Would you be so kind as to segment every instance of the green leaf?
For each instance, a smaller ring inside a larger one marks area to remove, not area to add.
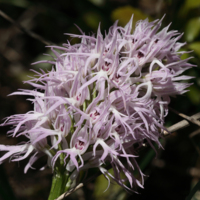
[[[189,10],[195,8],[200,7],[200,0],[186,0],[184,6],[185,7]]]
[[[98,176],[95,181],[95,186],[93,195],[95,200],[115,200],[119,200],[119,194],[123,196],[122,194],[124,190],[123,191],[122,187],[115,183],[110,184],[109,188],[107,188],[108,184],[108,180],[105,178],[103,174],[99,176]],[[114,174],[113,169],[112,168],[108,170],[113,176]]]
[[[186,200],[191,200],[192,198],[195,194],[200,188],[200,180],[190,192],[188,196],[187,195]]]
[[[103,6],[105,4],[105,0],[88,0],[97,6]]]
[[[83,17],[84,22],[90,27],[94,29],[95,30],[96,30],[99,24],[99,21],[102,21],[101,15],[97,13],[93,12],[88,12],[84,14]]]
[[[130,19],[132,15],[133,14],[134,14],[133,25],[134,28],[135,24],[137,21],[143,19],[145,19],[149,16],[146,15],[140,10],[131,6],[123,6],[125,7],[121,7],[116,9],[112,11],[111,15],[111,19],[114,21],[119,20],[119,25],[123,26],[127,25],[126,24]]]
[[[15,6],[19,7],[26,8],[29,6],[30,6],[30,2],[29,2],[26,0],[16,0],[18,1],[14,0],[1,0],[1,3],[9,4]]]
[[[188,12],[192,9],[196,9],[196,8],[200,7],[200,0],[186,0],[184,4],[180,10],[180,16],[186,16]]]
[[[0,199],[5,199],[3,200],[9,199],[16,200],[16,198],[14,194],[11,186],[8,180],[8,178],[6,174],[3,166],[1,164],[0,167],[0,178],[1,176],[0,181]]]
[[[187,94],[192,103],[196,105],[199,105],[200,101],[200,91],[198,87],[194,85],[192,85],[191,87],[190,85],[189,92],[188,90]]]
[[[155,156],[156,155],[154,150],[152,149],[149,150],[149,151],[141,162],[140,164],[139,162],[140,169],[143,171],[151,162]]]
[[[53,175],[51,190],[49,196],[48,200],[53,200],[57,198],[62,194],[65,192],[67,192],[70,188],[70,186],[72,182],[67,173],[59,171],[59,173]]]
[[[185,32],[185,39],[189,42],[195,41],[193,40],[199,35],[200,31],[200,17],[195,17],[197,18],[193,18],[188,21],[186,25]]]
[[[192,50],[200,57],[200,42],[194,42],[190,44],[189,43],[188,48]]]
[[[183,60],[189,58],[190,56],[190,54],[189,53],[186,53],[182,54],[180,58]],[[183,52],[183,51],[187,52],[189,50],[185,48],[181,48],[179,51],[179,52]]]

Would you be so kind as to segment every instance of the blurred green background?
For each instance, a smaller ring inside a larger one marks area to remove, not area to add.
[[[134,24],[137,20],[148,18],[152,20],[160,18],[166,13],[166,16],[163,21],[163,27],[172,22],[169,30],[177,30],[184,33],[181,42],[187,41],[187,43],[182,50],[193,51],[189,54],[185,54],[182,59],[192,56],[191,63],[198,66],[185,73],[195,77],[194,83],[187,94],[172,99],[170,106],[175,109],[189,116],[190,116],[200,111],[200,0],[84,0],[58,0],[54,1],[36,0],[0,0],[0,9],[16,21],[22,25],[25,29],[30,30],[40,35],[46,39],[58,45],[65,43],[69,40],[72,44],[80,41],[77,39],[72,39],[63,33],[80,33],[75,24],[79,26],[86,34],[96,33],[100,21],[102,33],[110,27],[115,20],[119,20],[119,25],[124,26],[128,21],[133,13],[134,15]],[[102,175],[68,197],[67,199],[87,200],[89,199],[100,200],[104,200],[108,199],[113,200],[143,200],[148,199],[161,200],[184,200],[192,188],[200,179],[200,131],[196,125],[191,124],[189,127],[175,133],[162,140],[163,146],[165,150],[159,149],[157,157],[151,148],[146,148],[140,152],[140,156],[137,160],[146,176],[145,185],[145,189],[138,190],[139,194],[129,194],[118,186],[113,182],[108,190],[104,192],[107,187],[107,181]],[[32,105],[25,99],[28,97],[14,96],[8,97],[6,96],[19,88],[28,89],[31,87],[21,82],[27,80],[32,74],[31,69],[37,70],[40,68],[51,69],[51,65],[45,64],[31,66],[31,63],[45,58],[45,54],[50,53],[49,49],[42,43],[23,33],[12,24],[0,16],[0,106],[1,110],[0,115],[1,120],[7,116],[18,113],[24,113],[32,109]],[[47,199],[50,188],[52,173],[50,169],[42,171],[38,170],[46,161],[42,161],[35,165],[36,170],[29,170],[27,174],[22,173],[27,160],[19,163],[11,163],[7,162],[0,166],[0,199],[5,200],[30,200],[35,199],[40,200]],[[21,141],[21,138],[7,138],[6,133],[10,127],[1,127],[0,140],[0,144],[15,144]],[[169,126],[183,119],[175,114],[170,112],[166,120],[166,126]],[[200,199],[200,192],[197,191],[193,199]],[[191,135],[194,131],[198,131],[195,136],[191,137]]]

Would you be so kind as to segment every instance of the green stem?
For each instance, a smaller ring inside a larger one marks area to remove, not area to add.
[[[92,99],[93,101],[96,97],[96,91],[97,93],[95,85],[97,84],[94,84],[94,87],[92,93]]]
[[[74,131],[74,120],[72,116],[71,116],[69,112],[69,116],[71,120],[71,128],[70,129],[71,133],[74,133],[75,129]],[[66,104],[64,104],[65,107],[68,112],[68,108]]]
[[[68,191],[69,190],[71,185],[71,181],[69,177],[69,174],[65,172],[60,172],[54,175],[53,177],[51,189],[48,200],[54,200],[60,196],[62,194]]]

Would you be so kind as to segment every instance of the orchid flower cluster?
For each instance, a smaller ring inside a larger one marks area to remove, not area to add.
[[[47,166],[55,170],[61,165],[69,175],[71,180],[75,180],[81,171],[91,168],[98,168],[108,180],[113,179],[120,185],[130,191],[135,186],[143,187],[143,174],[136,161],[137,149],[143,146],[144,141],[148,142],[153,148],[155,142],[161,148],[159,139],[164,129],[164,119],[168,113],[168,106],[171,96],[183,94],[191,84],[183,81],[192,78],[181,74],[193,66],[188,63],[189,58],[181,61],[180,57],[184,52],[178,51],[185,43],[178,42],[182,35],[176,31],[168,31],[170,25],[160,30],[162,19],[151,22],[146,19],[137,22],[134,30],[132,31],[133,16],[125,27],[118,26],[116,22],[103,37],[99,27],[97,33],[90,36],[83,34],[79,35],[68,34],[72,37],[81,38],[81,43],[72,45],[68,42],[62,46],[50,46],[51,50],[55,55],[52,60],[40,61],[35,64],[48,63],[53,65],[52,70],[47,72],[41,70],[30,80],[25,82],[36,88],[32,90],[21,90],[11,95],[28,95],[32,97],[28,100],[34,104],[34,110],[24,114],[19,114],[8,117],[2,125],[13,125],[13,129],[9,131],[8,135],[14,137],[25,136],[27,140],[15,146],[0,145],[0,151],[7,151],[0,159],[0,163],[10,157],[10,161],[19,161],[30,157],[25,169],[25,174],[41,156],[47,157]],[[133,174],[136,169],[140,173],[140,178],[136,179]],[[113,174],[105,167],[109,164],[113,170]]]

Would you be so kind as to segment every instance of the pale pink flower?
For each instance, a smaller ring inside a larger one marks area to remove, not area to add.
[[[154,142],[161,148],[159,138],[164,127],[164,118],[167,114],[170,97],[185,93],[187,87],[191,84],[179,81],[190,79],[192,77],[180,75],[186,70],[192,67],[187,60],[181,60],[180,56],[185,53],[178,50],[185,44],[177,42],[182,35],[176,31],[168,31],[169,26],[159,31],[163,19],[150,22],[144,20],[138,21],[132,33],[132,17],[125,27],[117,26],[117,22],[111,27],[105,37],[101,34],[99,26],[96,36],[78,35],[69,34],[73,37],[81,38],[81,42],[72,46],[69,42],[62,47],[54,46],[50,47],[55,56],[53,61],[40,61],[36,63],[47,62],[53,65],[51,72],[36,72],[38,77],[26,82],[36,88],[33,90],[23,90],[13,93],[13,95],[30,95],[34,104],[34,110],[27,113],[9,117],[2,125],[11,125],[15,127],[7,134],[17,137],[22,135],[29,139],[26,143],[14,146],[0,145],[0,150],[8,152],[0,158],[0,163],[10,157],[12,162],[31,157],[25,169],[25,173],[39,157],[44,156],[48,158],[47,165],[54,169],[63,154],[65,158],[63,163],[74,181],[80,172],[97,166],[107,179],[112,178],[124,188],[129,189],[135,186],[143,187],[143,175],[136,161],[136,154],[135,143],[140,145],[146,140],[152,147]],[[115,175],[111,175],[105,167],[107,163],[111,164]],[[137,180],[134,176],[135,169],[139,171],[141,179]],[[130,187],[126,185],[125,180],[128,180]],[[125,178],[120,174],[124,174]]]

